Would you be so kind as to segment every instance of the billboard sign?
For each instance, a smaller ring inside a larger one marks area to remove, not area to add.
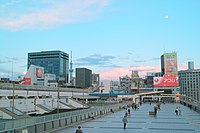
[[[42,68],[36,68],[36,77],[38,78],[42,78],[43,76],[43,72]]]
[[[154,77],[154,87],[178,87],[179,85],[178,78],[178,74],[170,75],[166,74],[162,77]]]
[[[30,85],[31,83],[31,78],[24,78],[22,82],[21,83],[21,84]]]
[[[165,56],[165,74],[177,74],[178,73],[177,70],[177,54],[175,53],[166,53]]]

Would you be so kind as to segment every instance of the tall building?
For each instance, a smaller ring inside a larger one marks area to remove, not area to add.
[[[188,64],[188,70],[190,70],[194,69],[194,62],[193,61],[189,61]]]
[[[173,52],[171,53],[164,53],[161,57],[161,69],[162,75],[169,74],[176,74],[178,73],[177,68],[177,53]]]
[[[179,84],[178,80],[177,61],[177,54],[176,52],[172,52],[170,53],[164,53],[161,57],[161,76],[160,74],[157,78],[156,75],[153,79],[154,85],[154,91],[164,91],[164,93],[169,94],[179,94]],[[180,100],[179,99],[179,97],[177,97],[176,100]],[[176,99],[167,99],[170,100],[174,100]]]
[[[69,69],[69,55],[67,53],[57,50],[55,51],[48,51],[34,52],[28,53],[28,68],[32,65],[36,65],[42,67],[44,67],[44,73],[55,74],[56,76],[56,80],[60,83],[68,83]]]
[[[126,94],[130,94],[131,92],[131,83],[132,83],[131,79],[127,74],[126,76],[120,77],[119,78],[120,83],[120,87],[124,92]]]
[[[92,86],[92,70],[85,68],[76,68],[76,87],[83,88],[87,88]]]
[[[92,74],[92,85],[95,86],[99,86],[100,84],[100,78],[99,74]]]
[[[192,100],[196,100],[196,101],[200,102],[200,69],[190,69],[192,70],[187,70],[179,71],[178,76],[179,74],[179,83],[181,90],[181,94],[186,95],[186,97]]]

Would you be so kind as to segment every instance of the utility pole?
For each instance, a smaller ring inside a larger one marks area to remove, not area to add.
[[[15,91],[14,86],[15,88],[14,84],[13,75],[13,59],[12,62],[12,81],[11,79],[13,87],[13,91],[12,94],[13,92],[12,101],[12,126],[14,132],[14,104],[15,106],[14,102],[15,96]]]
[[[72,56],[72,52],[71,50],[71,55],[70,68],[69,73],[70,71],[70,84],[72,85],[73,72],[73,67]]]
[[[59,113],[59,106],[60,94],[59,86],[57,86],[58,94],[57,98],[58,96],[57,101],[57,113]]]

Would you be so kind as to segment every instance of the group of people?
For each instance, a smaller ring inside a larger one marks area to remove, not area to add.
[[[122,120],[124,129],[126,129],[126,128],[128,121],[128,116],[132,115],[131,114],[131,112],[130,108],[126,109],[128,108],[125,108],[125,114]],[[177,115],[181,115],[181,108],[180,107],[176,107],[175,110],[175,114]],[[157,110],[160,109],[160,103],[158,106],[158,104],[154,106],[154,110],[155,116],[157,114]],[[75,133],[83,133],[80,126],[79,126]],[[110,111],[113,113],[115,112],[111,109]],[[93,114],[91,118],[94,119],[94,118]],[[134,107],[133,105],[132,107]]]
[[[131,114],[131,112],[130,108],[126,109],[125,110],[125,114],[122,120],[122,121],[124,125],[124,129],[126,129],[126,126],[128,122],[128,116],[132,115]]]
[[[181,108],[180,107],[176,107],[175,112],[176,115],[181,115]]]

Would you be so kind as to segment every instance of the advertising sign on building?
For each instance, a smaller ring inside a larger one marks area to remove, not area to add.
[[[154,87],[178,87],[179,85],[178,78],[178,74],[170,75],[166,74],[162,77],[154,77]]]
[[[169,53],[165,54],[165,74],[177,74],[177,54],[175,53]]]
[[[43,76],[43,72],[42,68],[36,68],[36,77],[38,78],[42,78]]]
[[[31,78],[24,78],[22,82],[21,83],[21,84],[30,85],[31,83]]]

